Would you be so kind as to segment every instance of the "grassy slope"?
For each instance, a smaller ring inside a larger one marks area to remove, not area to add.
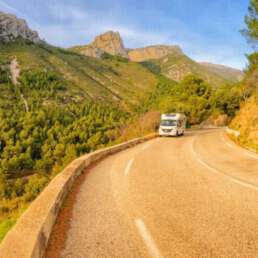
[[[86,100],[102,101],[119,104],[128,108],[141,102],[145,95],[155,87],[157,80],[154,74],[153,74],[139,64],[133,63],[128,63],[115,58],[110,58],[106,60],[100,60],[80,55],[76,53],[53,47],[40,45],[36,45],[21,43],[15,43],[11,44],[0,44],[0,60],[10,60],[16,55],[22,70],[35,69],[43,69],[54,72],[64,79],[68,85],[68,92],[65,91],[64,102],[79,102]]]
[[[241,135],[238,140],[240,144],[256,150],[258,153],[258,96],[253,96],[244,104],[238,114],[234,119],[231,124],[231,127],[239,131],[240,131]]]
[[[220,65],[204,62],[200,62],[199,64],[208,70],[227,80],[234,82],[238,82],[242,80],[244,75],[243,72],[240,70],[236,69],[222,65]]]
[[[228,81],[224,79],[218,75],[213,73],[202,66],[185,55],[170,55],[168,56],[163,58],[159,60],[152,60],[153,63],[158,64],[161,68],[161,72],[169,78],[177,81],[181,81],[184,77],[191,74],[199,76],[210,84],[215,87],[217,87],[226,83]]]
[[[231,77],[230,79],[226,77],[221,75],[220,73],[216,73],[210,69],[209,69],[203,65],[196,62],[185,55],[177,52],[171,54],[160,59],[147,60],[142,63],[147,63],[152,64],[158,66],[162,74],[173,80],[177,81],[181,81],[184,77],[191,74],[199,76],[213,86],[217,87],[226,83],[227,82],[232,82]],[[72,50],[79,53],[83,50],[84,46],[79,46],[72,48]]]
[[[17,221],[14,219],[8,219],[4,220],[1,224],[0,222],[0,243],[1,241],[4,237],[6,234],[15,223]]]

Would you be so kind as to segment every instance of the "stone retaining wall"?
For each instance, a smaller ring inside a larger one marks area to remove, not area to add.
[[[140,138],[138,138],[118,145],[100,150],[83,156],[75,160],[71,163],[59,174],[54,178],[38,197],[23,214],[12,229],[8,233],[0,245],[0,258],[42,258],[44,255],[50,235],[60,209],[76,178],[91,164],[107,156],[123,150],[156,137],[156,134]]]

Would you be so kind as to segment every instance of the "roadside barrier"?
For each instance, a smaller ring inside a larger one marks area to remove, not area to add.
[[[229,128],[227,126],[226,128],[226,132],[231,135],[235,135],[233,136],[238,137],[240,136],[240,132]]]
[[[76,178],[85,171],[84,170],[92,164],[107,156],[121,151],[154,138],[158,135],[153,134],[148,136],[136,139],[117,145],[87,154],[73,161],[59,174],[55,177],[23,214],[19,219],[16,224],[8,233],[0,245],[0,258],[41,258],[43,257],[54,225],[60,209]]]

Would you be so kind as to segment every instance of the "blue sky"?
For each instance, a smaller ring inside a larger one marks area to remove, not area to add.
[[[65,47],[89,43],[97,34],[110,30],[119,31],[123,38],[125,46],[129,48],[140,47],[153,44],[175,44],[180,45],[184,52],[197,61],[207,61],[227,65],[238,68],[244,68],[246,64],[245,53],[252,51],[239,31],[244,28],[244,16],[247,12],[248,0],[126,0],[37,0],[0,0],[0,10],[15,14],[19,17],[25,18],[31,28],[38,30],[40,36],[50,43],[56,45]]]

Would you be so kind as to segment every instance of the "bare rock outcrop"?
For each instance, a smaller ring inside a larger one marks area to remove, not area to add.
[[[124,46],[123,41],[119,33],[120,32],[118,32],[109,31],[101,35],[97,36],[92,44],[93,47],[103,50],[103,51],[113,55],[116,55],[127,56],[126,50],[125,50]]]
[[[157,45],[153,46],[150,46],[142,48],[134,49],[128,52],[129,59],[136,62],[140,62],[153,59],[160,59],[166,56],[171,54],[176,55],[182,55],[183,53],[179,46],[158,45]]]
[[[28,26],[26,21],[22,19],[20,19],[13,15],[4,13],[5,12],[0,12],[0,42],[11,42],[16,40],[20,38],[30,41],[34,43],[40,43],[41,41],[37,32],[30,29]]]
[[[99,58],[101,57],[103,53],[107,53],[113,55],[119,55],[130,59],[131,61],[140,62],[153,59],[160,59],[170,54],[172,54],[175,56],[184,54],[183,53],[179,46],[159,45],[150,46],[141,48],[133,49],[125,49],[124,44],[119,32],[109,31],[96,37],[92,43],[88,45],[75,47],[73,49],[87,56]]]
[[[127,54],[126,50],[124,46],[123,41],[119,33],[120,32],[107,31],[109,32],[107,32],[96,37],[94,41],[90,44],[85,46],[77,47],[75,47],[79,52],[87,56],[89,56],[93,57],[100,58],[103,53],[107,53],[113,55],[120,55],[124,57],[128,57]]]

